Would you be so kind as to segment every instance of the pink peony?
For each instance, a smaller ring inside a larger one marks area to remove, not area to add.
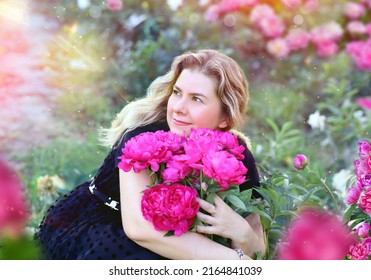
[[[356,229],[356,233],[360,236],[365,238],[368,237],[369,237],[369,232],[371,228],[371,225],[370,224],[366,222],[363,222],[359,224]]]
[[[203,167],[202,172],[209,178],[211,178],[218,182],[221,188],[225,190],[229,188],[232,185],[238,185],[243,183],[246,179],[245,175],[246,175],[247,170],[243,163],[235,158],[234,156],[229,153],[225,151],[220,151],[218,152],[210,153],[205,156],[202,160]]]
[[[266,4],[261,4],[263,5],[258,5],[253,8],[250,14],[249,18],[253,25],[257,27],[259,26],[259,23],[261,19],[266,17],[269,16],[275,15],[274,11],[271,6]]]
[[[368,256],[368,249],[366,246],[361,243],[357,243],[350,246],[349,251],[348,258],[355,260],[365,260]]]
[[[365,247],[367,251],[367,253],[370,257],[371,255],[371,237],[367,237],[369,238],[365,238],[362,243]]]
[[[0,236],[5,233],[9,234],[13,236],[18,236],[22,234],[25,225],[29,217],[28,203],[27,203],[22,183],[14,170],[10,166],[10,165],[0,158]]]
[[[369,24],[366,24],[366,30],[369,37],[371,37],[371,23],[367,23]]]
[[[319,8],[319,1],[317,0],[307,0],[304,4],[304,8],[310,12],[314,12],[318,10]]]
[[[358,207],[364,211],[365,213],[370,214],[371,214],[371,187],[367,187],[363,193],[360,196],[358,203]]]
[[[328,43],[318,44],[317,47],[316,51],[318,56],[322,58],[326,58],[330,57],[334,55],[338,52],[338,45],[334,42],[326,42]]]
[[[167,162],[174,153],[177,154],[180,150],[182,141],[180,137],[170,132],[158,131],[156,132],[148,132],[142,133],[134,137],[127,142],[122,150],[122,156],[118,157],[121,160],[117,167],[127,172],[133,169],[136,173],[150,166],[152,171],[159,171],[159,164]]]
[[[357,185],[350,187],[347,192],[346,200],[347,204],[351,205],[357,202],[361,193],[362,188],[357,184]]]
[[[370,10],[371,8],[371,0],[361,0],[361,3],[365,5],[366,7],[367,5]]]
[[[345,50],[351,57],[353,62],[358,69],[362,70],[371,71],[371,39],[367,40],[369,41],[353,41],[346,44]]]
[[[278,248],[278,257],[282,260],[341,260],[347,255],[350,245],[354,243],[354,239],[351,235],[349,230],[340,222],[336,216],[328,212],[322,210],[309,208],[303,211],[298,218],[297,218],[290,223],[287,234]]]
[[[371,97],[360,97],[362,98],[358,98],[356,101],[357,104],[366,110],[371,110]]]
[[[358,152],[359,156],[362,160],[366,160],[367,161],[370,159],[371,155],[371,142],[366,140],[359,140],[358,143]],[[369,171],[371,172],[371,168]]]
[[[362,17],[365,13],[365,7],[361,4],[353,2],[347,2],[344,7],[344,13],[346,17],[353,20]]]
[[[343,34],[343,30],[341,26],[336,22],[329,22],[327,23],[313,28],[310,33],[311,35],[311,41],[317,46],[329,44],[337,41],[341,38]]]
[[[196,201],[197,193],[196,189],[176,183],[170,186],[160,184],[145,190],[142,198],[141,205],[142,214],[145,219],[153,223],[155,229],[157,230],[174,231],[175,236],[179,236],[188,231],[191,225],[194,223],[195,217],[199,209],[199,203]]]
[[[285,29],[285,26],[283,20],[278,16],[274,14],[272,15],[268,15],[260,19],[258,23],[257,23],[263,35],[264,36],[268,38],[275,38],[280,37],[283,33]]]
[[[347,24],[346,29],[352,36],[357,36],[362,35],[367,33],[367,29],[365,24],[363,22],[359,21],[352,21]]]
[[[183,155],[176,155],[168,161],[165,169],[162,173],[162,177],[163,177],[165,183],[170,183],[177,182],[184,179],[187,176],[193,172],[193,168],[191,168],[187,162],[188,157]]]
[[[219,6],[220,5],[212,5],[210,6],[209,6],[204,15],[204,17],[205,21],[210,23],[215,22],[217,21],[221,13]]]
[[[309,34],[305,31],[301,29],[292,29],[294,30],[290,30],[290,31],[286,37],[286,40],[290,50],[297,50],[306,48],[308,46],[310,38]]]
[[[293,163],[295,168],[299,170],[300,170],[304,169],[307,165],[308,164],[308,160],[306,156],[302,154],[297,154],[294,159],[294,161]]]
[[[118,11],[122,10],[123,6],[123,4],[122,0],[107,0],[106,5],[107,8],[112,11]]]
[[[228,132],[224,132],[216,130],[214,136],[216,141],[218,145],[218,150],[225,150],[234,155],[237,159],[242,160],[244,159],[243,150],[244,152],[245,148],[243,145],[239,145],[238,139],[236,135],[233,134]]]
[[[267,42],[267,51],[273,56],[280,59],[284,59],[288,57],[290,50],[286,40],[281,38],[277,38]]]

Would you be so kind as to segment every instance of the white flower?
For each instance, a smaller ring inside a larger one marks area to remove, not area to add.
[[[183,0],[167,0],[167,3],[171,10],[172,9],[174,11],[176,11],[179,7],[182,4]]]
[[[358,110],[354,112],[353,115],[359,122],[361,125],[365,125],[366,124],[368,120],[367,116],[365,116],[363,111],[362,110]]]
[[[344,196],[345,196],[346,188],[348,180],[352,177],[353,173],[349,170],[347,169],[343,169],[338,172],[339,173],[334,174],[332,181],[332,185]]]
[[[90,0],[77,0],[77,5],[81,10],[82,8],[82,10],[87,8],[89,7],[91,3],[90,4]]]
[[[322,131],[324,130],[325,126],[326,117],[324,115],[320,115],[319,111],[316,111],[316,112],[310,115],[307,122],[311,127],[313,129],[319,129]]]

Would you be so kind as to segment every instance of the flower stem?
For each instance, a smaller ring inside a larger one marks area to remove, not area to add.
[[[318,180],[319,178],[319,180],[324,187],[325,189],[331,196],[332,197],[335,204],[336,211],[340,210],[339,209],[338,204],[333,192],[331,191],[330,187],[326,184],[325,180],[320,177],[318,173],[312,170],[307,166],[306,168],[308,171],[308,173],[311,173],[315,175]]]

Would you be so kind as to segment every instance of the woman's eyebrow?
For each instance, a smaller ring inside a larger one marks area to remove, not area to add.
[[[193,92],[189,93],[195,96],[200,96],[206,98],[207,98],[207,96],[201,93]],[[181,92],[182,92],[182,89],[178,86],[176,85],[175,84],[173,88],[178,91]]]

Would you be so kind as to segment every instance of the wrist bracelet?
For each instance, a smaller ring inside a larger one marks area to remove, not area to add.
[[[243,258],[244,254],[243,250],[239,248],[235,248],[234,250],[236,251],[241,261]]]

